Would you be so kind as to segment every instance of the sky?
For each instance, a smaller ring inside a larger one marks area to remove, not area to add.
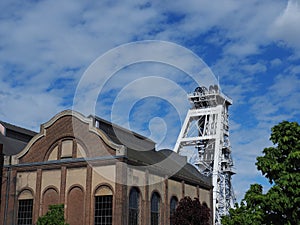
[[[267,190],[268,186],[267,180],[255,168],[256,157],[261,155],[264,148],[273,145],[269,140],[271,127],[284,120],[299,122],[300,100],[300,0],[247,0],[243,1],[229,0],[211,1],[207,0],[165,1],[93,1],[63,0],[59,1],[41,0],[28,1],[4,0],[0,2],[0,120],[33,130],[38,131],[40,126],[62,110],[75,108],[85,115],[95,114],[103,118],[147,136],[155,141],[158,149],[173,148],[182,125],[186,113],[190,106],[186,95],[198,86],[197,80],[203,81],[203,76],[210,76],[211,81],[220,83],[223,92],[233,100],[233,104],[230,108],[230,140],[232,148],[232,154],[237,174],[233,178],[233,185],[237,198],[241,199],[251,183],[261,183]],[[150,43],[161,43],[162,48],[150,47],[144,49],[137,43]],[[197,68],[198,72],[190,74],[181,68]],[[97,73],[89,73],[96,65],[102,65]],[[119,65],[123,65],[109,74],[105,73]]]

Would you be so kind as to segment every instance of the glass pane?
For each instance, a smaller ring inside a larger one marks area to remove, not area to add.
[[[175,213],[178,202],[177,198],[176,197],[172,197],[170,203],[170,225],[173,225],[174,221],[173,222],[173,217]]]
[[[128,225],[138,225],[139,223],[139,193],[137,189],[136,188],[132,188],[130,192],[129,199],[129,216]]]
[[[151,200],[151,225],[157,225],[159,224],[160,212],[160,195],[159,197],[158,193],[153,193]]]
[[[105,196],[96,196],[95,199],[95,215],[94,222],[95,220],[95,225],[112,225],[112,195],[107,195]]]
[[[18,214],[18,218],[17,223],[19,225],[32,225],[32,219],[33,203],[33,199],[28,199],[24,200],[19,200]]]

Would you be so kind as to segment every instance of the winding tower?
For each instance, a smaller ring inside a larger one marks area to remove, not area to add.
[[[175,146],[174,151],[194,158],[193,164],[198,168],[200,172],[212,178],[213,190],[213,220],[215,225],[221,225],[221,216],[226,215],[231,207],[233,207],[235,200],[235,198],[231,183],[231,178],[235,173],[233,170],[233,163],[231,155],[231,148],[229,140],[228,108],[232,104],[232,100],[221,92],[218,85],[211,85],[208,89],[205,87],[197,87],[194,92],[188,95],[188,98],[192,106],[188,111],[186,118],[182,127]]]

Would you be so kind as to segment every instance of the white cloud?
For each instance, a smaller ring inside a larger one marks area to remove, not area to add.
[[[258,46],[254,43],[235,43],[237,44],[229,45],[225,50],[227,54],[231,54],[241,56],[245,56],[258,53]]]
[[[267,122],[271,124],[275,124],[280,122],[283,120],[295,120],[299,114],[300,105],[298,100],[300,96],[300,80],[298,76],[290,74],[280,74],[275,77],[273,85],[265,89],[263,95],[257,96],[251,98],[251,103],[253,112],[258,120],[262,122]]]
[[[258,63],[251,64],[247,64],[242,66],[243,71],[247,73],[248,74],[253,74],[262,73],[266,71],[267,69],[267,68],[263,63],[257,62]]]
[[[288,97],[291,95],[294,96],[296,93],[296,95],[300,95],[300,89],[299,91],[300,83],[300,78],[298,77],[300,76],[284,74],[286,75],[279,75],[276,77],[274,85],[271,86],[269,90],[271,91],[272,95],[276,95],[276,98],[280,98],[283,101]],[[297,100],[296,99],[295,97],[295,103]]]
[[[40,124],[45,122],[51,118],[55,114],[64,109],[64,107],[58,105],[61,101],[60,97],[55,95],[52,93],[33,92],[22,87],[12,89],[1,82],[0,104],[1,112],[1,120],[7,121],[12,123],[18,126],[22,126],[26,127],[30,129],[38,130]]]
[[[232,130],[231,141],[233,148],[233,155],[238,173],[234,178],[233,182],[237,190],[237,195],[238,199],[241,199],[251,183],[262,183],[266,191],[270,186],[265,179],[261,179],[261,174],[256,169],[255,163],[257,156],[262,155],[262,150],[266,147],[273,146],[269,139],[272,127],[283,120],[294,120],[299,117],[299,113],[300,105],[297,100],[300,96],[299,83],[299,77],[290,74],[288,75],[277,75],[272,86],[266,88],[263,94],[250,97],[249,110],[257,122],[254,122],[253,118],[248,121],[249,126],[247,128],[247,123],[245,120],[242,126],[233,122],[234,125]],[[232,120],[236,120],[235,116]]]
[[[300,17],[300,4],[298,0],[289,0],[287,5],[285,9],[282,11],[281,15],[278,16],[270,28],[269,35],[279,40],[283,41],[288,45],[292,47],[296,47],[299,51],[300,49],[300,43],[299,39],[300,35],[300,29],[299,25]]]
[[[290,0],[287,5],[282,0],[250,1],[223,0],[213,5],[210,0],[166,1],[98,1],[93,3],[81,1],[7,1],[0,1],[0,111],[1,119],[22,126],[38,129],[39,124],[45,122],[61,110],[71,106],[77,84],[86,68],[99,56],[114,47],[131,41],[147,39],[159,39],[176,42],[196,51],[199,56],[207,56],[208,61],[215,63],[213,70],[220,78],[222,89],[235,101],[231,109],[233,154],[237,161],[238,173],[234,179],[240,197],[250,182],[255,181],[259,175],[254,166],[256,156],[268,144],[269,128],[281,120],[299,118],[299,66],[295,65],[300,47],[298,22],[299,18],[299,2]],[[101,98],[96,107],[100,115],[110,119],[111,104],[116,93],[122,91],[124,86],[142,77],[161,75],[165,78],[175,82],[188,93],[196,87],[191,80],[177,71],[151,65],[153,66],[126,68],[109,81],[103,91],[106,98]],[[126,89],[126,96],[122,96],[124,103],[143,94],[148,89],[155,88],[157,96],[171,99],[182,112],[188,108],[187,98],[170,85],[164,85],[153,81]],[[172,119],[176,114],[175,110],[164,114],[163,122],[159,119],[150,120],[150,128],[153,132],[152,137],[161,142],[161,137],[154,134],[158,130],[163,130],[167,124],[167,136],[163,146],[171,146],[176,139],[180,128]],[[285,50],[285,43],[292,48],[288,56],[276,52],[264,59],[264,49],[282,39],[283,43],[275,43]],[[145,119],[152,116],[156,105],[147,103],[139,105],[145,112]],[[276,69],[283,67],[280,75],[272,76],[269,68]],[[133,50],[127,53],[130,58],[145,52]],[[149,129],[136,124],[135,128],[147,133]],[[165,51],[151,52],[165,58]],[[126,122],[120,112],[119,119],[121,126]],[[181,60],[183,65],[190,66],[189,60]],[[93,99],[85,98],[88,106]],[[173,55],[179,54],[174,50]],[[87,97],[91,92],[86,92]]]
[[[280,58],[276,58],[272,60],[271,61],[270,63],[271,67],[275,67],[281,65],[282,64],[282,60],[278,59]]]

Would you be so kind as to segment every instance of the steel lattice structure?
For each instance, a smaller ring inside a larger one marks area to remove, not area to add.
[[[228,107],[232,104],[232,100],[220,92],[218,85],[211,85],[208,90],[206,87],[197,87],[194,92],[188,95],[188,98],[192,105],[192,107],[188,112],[175,146],[174,151],[180,154],[190,155],[194,153],[196,147],[196,160],[193,162],[200,172],[212,178],[213,190],[213,220],[215,225],[221,225],[221,216],[227,214],[229,210],[234,204],[235,198],[231,183],[231,176],[235,174],[233,171],[233,162],[231,156],[231,148],[229,140]]]

